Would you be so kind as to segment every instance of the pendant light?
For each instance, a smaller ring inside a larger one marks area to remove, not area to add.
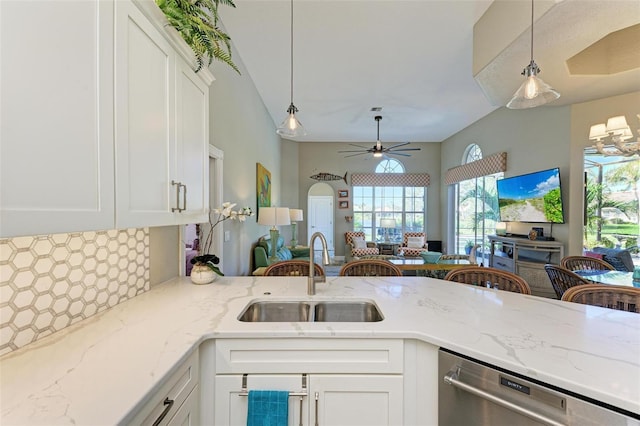
[[[293,43],[294,39],[293,32],[293,24],[294,20],[293,13],[293,0],[291,0],[291,22],[290,45],[290,85],[291,101],[287,111],[288,115],[276,130],[277,134],[284,137],[290,138],[307,135],[303,125],[297,120],[295,114],[298,110],[293,102]]]
[[[533,58],[534,5],[532,0],[531,3],[531,60],[529,65],[525,67],[522,73],[525,76],[525,80],[506,106],[511,109],[523,109],[535,107],[548,103],[559,98],[560,94],[539,78],[537,76],[540,70]]]

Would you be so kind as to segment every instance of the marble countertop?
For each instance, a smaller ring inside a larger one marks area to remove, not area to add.
[[[263,338],[284,337],[402,338],[419,339],[636,413],[640,413],[640,315],[501,291],[491,290],[419,277],[388,278],[329,277],[326,283],[317,283],[317,296],[306,296],[306,277],[224,277],[209,285],[198,286],[183,278],[174,279],[111,309],[0,358],[0,424],[116,424],[141,402],[146,395],[205,339],[226,337]],[[264,298],[332,299],[359,298],[375,300],[386,318],[375,323],[244,323],[237,320],[239,313],[251,300]]]

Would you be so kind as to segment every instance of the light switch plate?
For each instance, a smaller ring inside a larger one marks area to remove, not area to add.
[[[225,231],[224,234],[224,242],[228,242],[230,239],[230,231]]]

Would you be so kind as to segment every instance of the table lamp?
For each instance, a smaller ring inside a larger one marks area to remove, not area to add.
[[[258,223],[261,225],[271,226],[270,232],[271,244],[271,251],[269,259],[270,263],[278,261],[276,254],[279,236],[278,225],[290,225],[289,208],[283,207],[280,208],[276,207],[260,207],[258,217]]]
[[[302,221],[303,219],[303,209],[289,209],[289,213],[292,229],[292,236],[290,244],[291,248],[295,248],[298,244],[297,237],[297,222]]]
[[[385,229],[385,243],[389,243],[390,241],[388,231],[389,228],[395,228],[396,224],[395,219],[391,218],[384,218],[380,220],[380,227]]]

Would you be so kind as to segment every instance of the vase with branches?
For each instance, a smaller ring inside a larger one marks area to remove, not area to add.
[[[190,262],[195,266],[205,266],[218,275],[225,276],[218,266],[220,260],[217,255],[210,253],[213,240],[214,230],[220,224],[228,220],[236,220],[243,223],[247,217],[253,216],[252,208],[246,207],[237,210],[233,210],[237,203],[224,202],[222,207],[213,209],[209,215],[209,228],[203,242],[200,246],[198,255],[193,258]],[[203,239],[199,236],[200,242]]]

